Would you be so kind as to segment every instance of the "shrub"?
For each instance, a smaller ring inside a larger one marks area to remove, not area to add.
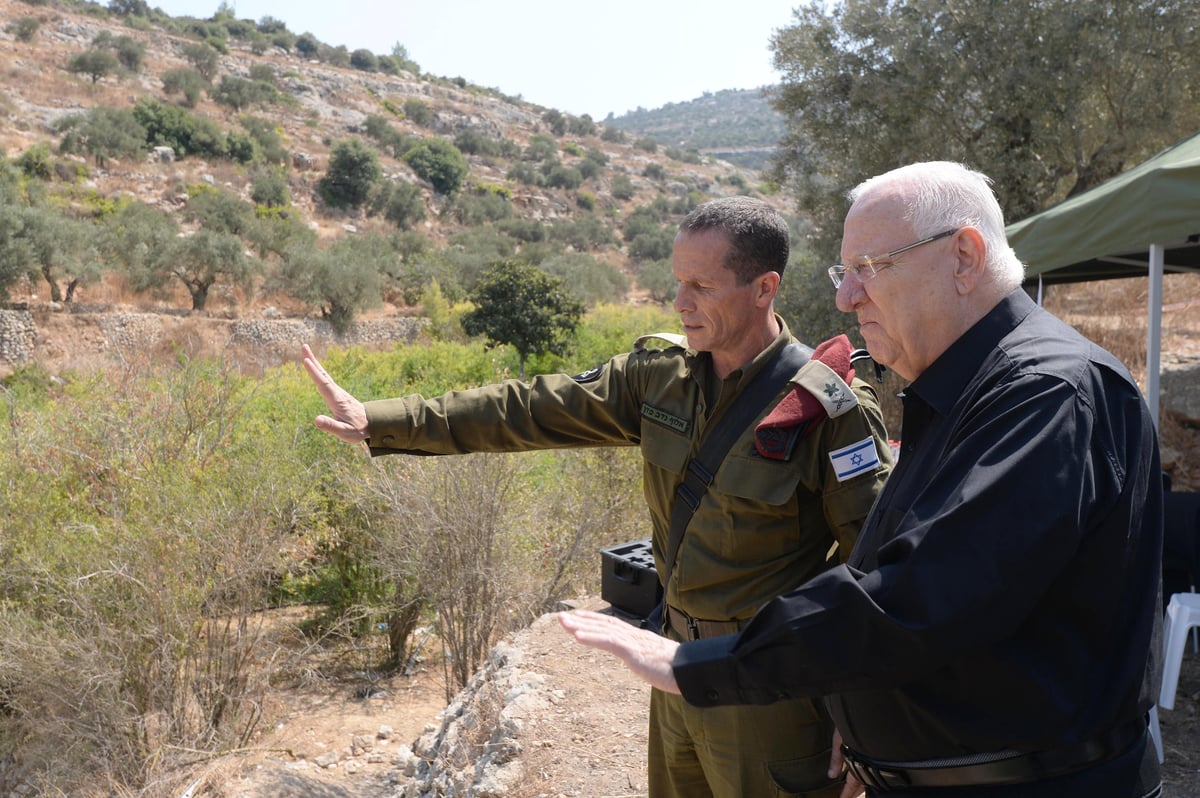
[[[586,214],[575,220],[562,220],[555,222],[550,233],[551,238],[571,247],[580,252],[614,244],[616,240],[612,230],[601,218],[594,214]]]
[[[25,42],[29,42],[33,40],[40,26],[40,22],[37,17],[29,16],[22,16],[10,23],[5,27],[5,31],[13,35],[18,41]]]
[[[208,43],[192,43],[184,46],[183,51],[183,56],[201,76],[206,83],[211,83],[216,74],[219,63],[219,51]]]
[[[583,176],[578,169],[558,163],[553,165],[545,174],[545,184],[550,187],[568,189],[578,188],[583,183]]]
[[[666,169],[660,164],[653,162],[646,165],[642,173],[643,176],[656,181],[664,181],[667,177]]]
[[[313,59],[318,55],[320,48],[320,42],[310,33],[306,32],[298,36],[295,40],[295,47],[296,51],[307,58]]]
[[[650,292],[651,298],[658,302],[669,302],[673,300],[677,289],[677,284],[669,260],[657,260],[643,263],[637,278],[638,286]]]
[[[355,49],[350,56],[350,66],[362,71],[375,72],[379,70],[379,60],[370,50],[364,49]]]
[[[610,190],[613,197],[622,200],[631,200],[635,195],[635,188],[631,179],[626,175],[620,174],[613,177]]]
[[[215,90],[211,92],[212,98],[218,103],[230,107],[235,111],[239,111],[252,105],[264,106],[277,99],[278,93],[274,86],[270,83],[258,80],[249,80],[229,75],[223,75]]]
[[[290,204],[290,199],[286,177],[280,168],[257,170],[252,177],[251,199],[258,206],[273,208],[285,207]]]
[[[658,143],[652,136],[644,136],[637,139],[634,143],[635,147],[649,153],[655,153],[658,147]]]
[[[144,64],[146,49],[145,44],[138,39],[127,35],[121,35],[114,38],[111,45],[121,66],[132,72],[138,72]]]
[[[455,193],[460,187],[469,170],[466,159],[454,144],[445,139],[434,137],[422,140],[404,155],[404,159],[418,176],[431,183],[436,191],[443,194]]]
[[[543,161],[557,157],[558,149],[557,142],[551,137],[541,134],[534,134],[530,138],[522,156],[523,161]]]
[[[372,203],[371,213],[381,215],[402,230],[409,229],[415,224],[425,218],[426,209],[423,193],[417,186],[402,182],[388,183],[382,185]]]
[[[555,136],[562,136],[566,134],[567,130],[567,119],[560,111],[553,109],[549,109],[542,114],[542,121],[546,123]]]
[[[559,279],[566,288],[588,307],[605,302],[621,301],[629,288],[629,280],[621,270],[609,263],[582,253],[573,253],[553,256],[541,262],[538,267],[548,274]]]
[[[568,130],[572,135],[583,136],[592,136],[596,134],[596,126],[592,118],[587,113],[579,117],[570,117],[568,124]]]
[[[426,127],[432,123],[433,119],[433,114],[431,109],[424,101],[414,98],[410,98],[404,102],[404,114],[410,121],[419,126]]]
[[[333,146],[326,175],[319,181],[319,188],[325,200],[335,207],[356,207],[363,204],[370,195],[372,189],[383,173],[376,152],[357,138],[338,142]]]
[[[477,226],[510,218],[512,214],[512,205],[504,196],[488,192],[479,194],[463,193],[456,196],[451,204],[442,213],[467,226]]]
[[[42,142],[31,144],[15,161],[16,166],[26,175],[30,177],[45,180],[49,179],[54,175],[53,162],[48,143]]]
[[[191,154],[214,158],[226,156],[228,151],[226,136],[223,130],[211,119],[194,115],[184,109],[164,105],[154,100],[143,98],[136,103],[133,109],[134,118],[146,131],[148,146],[171,146],[179,157],[184,157]]]
[[[242,126],[257,143],[263,160],[268,163],[275,164],[286,164],[288,160],[288,154],[280,134],[272,122],[266,119],[252,116],[246,116],[241,119]]]
[[[606,125],[601,134],[601,140],[612,143],[625,143],[627,139],[625,132],[619,128],[611,125]]]
[[[185,105],[190,108],[197,104],[201,93],[208,84],[197,70],[189,68],[168,70],[162,74],[163,89],[168,95],[177,93],[183,95]]]

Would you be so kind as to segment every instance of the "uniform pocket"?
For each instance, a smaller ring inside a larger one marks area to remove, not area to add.
[[[677,474],[682,473],[688,460],[691,448],[691,438],[654,423],[644,422],[642,426],[642,437],[641,448],[644,459],[650,464]]]
[[[795,495],[800,479],[800,471],[787,462],[737,455],[730,453],[719,471],[713,487],[721,493],[777,507],[783,505]]]
[[[831,782],[827,775],[831,752],[827,751],[807,757],[794,759],[770,761],[766,765],[771,781],[776,791],[773,795],[783,798],[791,796],[799,796],[803,798],[838,798],[844,783],[843,777]]]

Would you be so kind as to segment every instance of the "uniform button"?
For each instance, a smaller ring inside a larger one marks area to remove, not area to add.
[[[388,435],[383,437],[382,441],[382,445],[389,446],[394,443],[394,436]]]
[[[710,689],[711,690],[706,691],[706,698],[713,701],[717,700],[720,696],[718,691]]]

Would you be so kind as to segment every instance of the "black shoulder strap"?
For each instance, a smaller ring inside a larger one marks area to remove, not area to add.
[[[668,543],[664,561],[665,571],[661,583],[665,593],[684,532],[732,445],[746,428],[778,393],[792,376],[811,359],[813,349],[793,341],[781,349],[750,382],[714,427],[709,429],[697,455],[686,465],[684,481],[677,488],[670,520]]]

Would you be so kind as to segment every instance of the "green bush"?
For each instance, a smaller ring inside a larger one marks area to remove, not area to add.
[[[350,56],[350,66],[361,71],[371,72],[375,72],[379,71],[379,60],[370,50],[364,49],[355,49]]]
[[[183,96],[185,105],[190,108],[195,106],[199,100],[201,93],[209,84],[196,69],[174,69],[168,70],[162,74],[163,89],[168,95],[177,93]]]
[[[148,146],[171,146],[179,158],[194,155],[213,158],[225,157],[229,152],[225,133],[217,123],[205,117],[196,116],[184,109],[165,105],[151,99],[143,98],[136,103],[133,109],[134,118],[146,131]]]
[[[146,128],[141,125],[133,111],[127,108],[110,108],[106,106],[97,106],[82,114],[73,114],[60,119],[55,125],[55,130],[63,135],[58,145],[61,152],[83,152],[95,159],[97,166],[103,167],[109,158],[140,157],[146,150]]]
[[[425,218],[426,209],[423,193],[417,186],[402,182],[388,183],[382,185],[372,201],[371,212],[382,216],[402,230],[410,229],[414,225]]]
[[[357,207],[366,202],[382,173],[377,153],[359,139],[349,139],[335,143],[331,150],[329,165],[325,175],[319,182],[319,188],[325,200],[335,207]]]
[[[433,113],[428,104],[421,100],[414,98],[410,98],[404,102],[404,114],[410,121],[419,126],[425,127],[431,124],[433,120]]]
[[[600,260],[584,253],[572,253],[553,256],[542,261],[538,266],[544,272],[559,279],[566,288],[588,307],[602,303],[621,301],[629,289],[629,279],[620,269],[606,261]]]
[[[29,42],[33,40],[40,26],[40,22],[37,17],[29,16],[22,16],[10,23],[5,27],[5,31],[13,35],[18,41],[25,42]]]
[[[657,260],[643,263],[636,280],[638,287],[649,291],[651,298],[658,302],[665,303],[674,299],[678,284],[674,277],[670,260]]]
[[[469,170],[466,159],[454,144],[444,138],[433,137],[422,140],[405,154],[404,159],[418,176],[432,184],[436,191],[443,194],[452,194],[460,188]]]
[[[605,125],[601,135],[601,139],[606,142],[613,143],[625,143],[627,139],[625,132],[619,128],[611,125]]]
[[[465,226],[477,226],[512,218],[512,207],[508,199],[501,195],[489,192],[480,193],[464,193],[456,195],[454,200],[442,211],[442,215],[452,218]]]
[[[613,197],[622,200],[631,200],[635,195],[635,188],[630,178],[627,175],[619,174],[613,177],[610,190]]]
[[[252,177],[251,199],[258,206],[274,208],[284,207],[290,204],[290,197],[285,173],[280,168],[257,170]]]

